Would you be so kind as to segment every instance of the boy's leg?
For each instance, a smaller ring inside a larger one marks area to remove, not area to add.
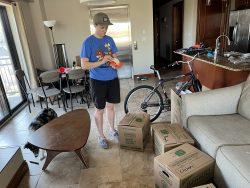
[[[110,127],[110,130],[114,132],[115,132],[114,123],[115,117],[114,104],[112,103],[108,103],[107,101],[106,106],[107,116]]]
[[[104,111],[103,109],[99,109],[95,108],[95,114],[94,114],[96,125],[97,126],[100,137],[105,138],[103,131],[103,115]]]
[[[102,148],[107,149],[108,147],[108,143],[104,135],[103,130],[103,115],[106,102],[106,92],[107,88],[105,82],[95,80],[91,79],[91,88],[92,96],[95,106],[95,114],[94,114],[96,125],[98,129],[99,135],[99,143]]]
[[[116,78],[115,79],[108,82],[107,101],[106,105],[107,111],[107,115],[110,126],[111,131],[114,132],[115,132],[114,125],[115,115],[114,104],[120,103],[120,87],[119,80],[120,79]]]
[[[114,104],[116,104],[120,102],[120,88],[119,79],[117,78],[108,82],[108,91],[106,107],[107,109],[107,115],[110,127],[110,134],[112,138],[118,139],[118,131],[114,129],[115,115]]]

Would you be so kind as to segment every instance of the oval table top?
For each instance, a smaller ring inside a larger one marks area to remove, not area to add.
[[[88,112],[84,109],[79,109],[67,113],[63,115],[56,118],[50,122],[46,124],[34,132],[32,132],[28,140],[28,142],[42,149],[56,151],[63,151],[61,152],[73,151],[82,148],[86,143],[89,135],[90,129],[90,117]]]

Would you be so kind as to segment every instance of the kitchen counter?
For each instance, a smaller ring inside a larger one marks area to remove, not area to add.
[[[214,66],[220,67],[228,70],[235,71],[250,71],[250,63],[246,64],[234,64],[227,59],[227,58],[219,56],[215,62],[213,58],[210,58],[205,55],[199,55],[196,59],[202,62],[213,65]],[[178,52],[174,52],[177,54],[187,57],[192,58],[193,56],[185,54],[184,54]]]
[[[232,63],[226,58],[222,57],[218,57],[217,61],[215,63],[213,58],[210,58],[205,55],[200,55],[194,60],[192,64],[193,70],[196,76],[200,81],[202,85],[210,89],[214,89],[231,86],[244,82],[247,78],[250,72],[250,64],[240,65],[241,64],[236,65]],[[187,61],[192,60],[193,56],[176,52],[174,53],[181,55],[183,60],[183,61]],[[182,72],[185,73],[189,72],[189,68],[185,63],[182,67]]]

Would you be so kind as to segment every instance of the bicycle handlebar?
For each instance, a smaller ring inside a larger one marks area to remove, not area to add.
[[[151,69],[155,71],[156,70],[153,64],[152,66],[151,64],[150,69]]]
[[[150,68],[151,69],[155,72],[156,72],[158,79],[161,80],[161,77],[159,71],[156,69],[155,69],[154,65],[151,65]]]
[[[188,64],[190,71],[192,71],[192,67],[191,67],[190,63],[195,60],[195,58],[201,54],[203,53],[197,53],[191,60],[184,62],[186,61],[176,61],[173,63],[167,66],[169,67],[181,64]],[[154,65],[151,65],[150,68],[151,69],[156,72],[159,80],[161,80],[161,77],[158,70],[156,69],[155,69]]]
[[[167,66],[169,66],[169,67],[181,64],[188,64],[195,60],[195,58],[201,53],[197,53],[191,60],[184,62],[186,61],[176,61],[173,63]]]

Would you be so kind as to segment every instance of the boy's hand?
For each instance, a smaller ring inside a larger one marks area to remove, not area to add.
[[[102,62],[101,60],[102,64],[104,64],[112,60],[112,57],[109,55],[105,55],[102,60]]]

